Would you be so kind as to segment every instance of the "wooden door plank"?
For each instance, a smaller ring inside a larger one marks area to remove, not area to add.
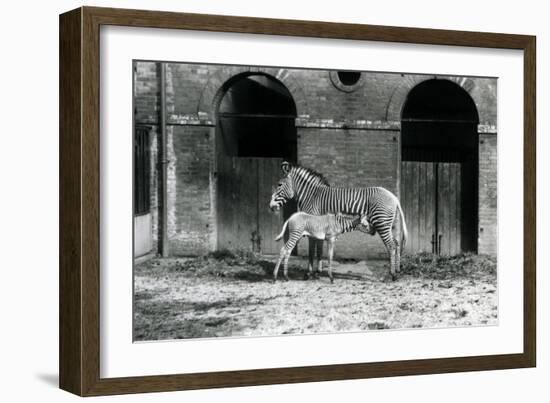
[[[455,255],[459,253],[460,251],[459,243],[460,239],[458,235],[459,224],[457,214],[457,200],[459,200],[460,196],[459,190],[457,186],[457,177],[459,170],[460,163],[452,163],[450,173],[450,194],[451,198],[450,203],[451,236],[451,254]]]
[[[455,232],[456,236],[456,253],[462,253],[461,240],[461,214],[460,216],[462,194],[461,189],[461,163],[457,163],[455,166],[455,188],[456,186],[455,195],[456,193],[455,202],[455,224],[456,228]]]
[[[403,211],[404,214],[407,219],[408,220],[408,215],[406,210],[407,204],[407,195],[405,190],[406,180],[406,176],[405,169],[406,161],[402,161],[400,166],[401,172],[400,189],[400,201]],[[408,245],[407,244],[404,251],[408,251]],[[409,221],[406,223],[409,224]]]
[[[239,194],[239,186],[240,186],[236,162],[236,158],[232,157],[230,160],[229,172],[228,189],[230,196],[230,204],[226,207],[229,223],[227,236],[226,234],[227,244],[229,249],[235,249],[240,242],[238,230],[238,226],[236,212],[236,207],[240,199]]]
[[[227,191],[228,187],[228,183],[227,182],[229,178],[227,170],[228,165],[227,160],[224,156],[219,156],[217,163],[217,199],[216,203],[217,209],[217,225],[218,243],[217,248],[222,249],[227,247],[226,235],[228,232],[228,226],[229,224],[227,214],[227,208],[230,202],[230,196]]]
[[[282,225],[281,219],[282,215],[273,213],[269,209],[269,204],[270,198],[279,178],[279,169],[282,159],[273,158],[267,159],[262,158],[258,160],[259,195],[258,201],[259,221],[260,234],[262,241],[262,253],[267,254],[277,254],[281,246],[274,239],[281,229]]]
[[[462,164],[457,164],[456,171],[456,223],[457,249],[457,253],[461,253],[463,251],[462,228],[463,223],[462,222]]]
[[[420,211],[420,215],[419,217],[420,221],[419,229],[420,235],[419,234],[420,247],[418,251],[425,252],[430,250],[430,246],[428,233],[430,229],[427,226],[427,216],[434,213],[429,207],[429,201],[427,198],[427,187],[431,185],[427,183],[427,175],[428,163],[422,161],[419,165],[419,193],[421,196]]]
[[[410,162],[406,161],[404,167],[404,192],[406,196],[405,198],[406,208],[405,207],[406,213],[406,217],[409,217],[409,242],[407,247],[410,252],[414,251],[412,243],[413,237],[412,235],[415,224],[415,219],[412,213],[411,204],[412,200],[410,180]]]
[[[426,204],[427,213],[425,216],[426,226],[427,248],[427,252],[433,252],[433,247],[432,243],[433,237],[436,231],[435,225],[436,203],[435,173],[435,163],[427,163],[426,166]]]
[[[449,172],[450,168],[448,163],[438,163],[439,171],[438,182],[439,186],[438,193],[438,210],[439,214],[438,221],[438,235],[441,243],[440,248],[441,254],[446,255],[450,254],[450,199]]]
[[[423,212],[422,214],[423,207],[422,205],[424,196],[421,192],[421,180],[422,162],[415,162],[413,170],[414,180],[413,180],[415,196],[415,213],[417,218],[416,247],[416,251],[421,250],[422,246],[422,234]]]
[[[257,161],[252,158],[239,158],[237,165],[238,167],[239,189],[239,202],[235,209],[235,213],[238,218],[237,226],[238,230],[239,248],[247,250],[252,250],[254,246],[252,242],[253,232],[257,238],[258,222],[258,170]]]
[[[437,235],[439,243],[439,250],[442,255],[446,255],[447,237],[447,224],[446,220],[448,204],[447,201],[447,183],[448,185],[445,169],[446,165],[443,163],[438,163],[437,167],[438,171],[438,187],[437,191],[438,203],[438,222]]]
[[[412,194],[413,190],[411,178],[412,163],[408,161],[403,161],[402,164],[403,186],[403,191],[405,207],[404,208],[405,212],[405,216],[408,217],[409,241],[407,247],[407,251],[414,252],[415,250],[413,243],[414,243],[414,235],[417,219],[414,215],[412,207],[413,196]]]
[[[272,229],[272,223],[270,218],[266,213],[265,203],[267,182],[269,182],[269,165],[265,160],[261,159],[258,162],[258,197],[257,201],[258,221],[258,225],[260,240],[260,253],[268,253],[272,247],[272,243],[269,235]]]

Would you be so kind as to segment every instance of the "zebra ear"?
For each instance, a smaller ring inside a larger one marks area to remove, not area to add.
[[[283,173],[283,174],[287,175],[290,171],[291,170],[291,166],[289,162],[285,161],[284,160],[281,164],[281,169]]]

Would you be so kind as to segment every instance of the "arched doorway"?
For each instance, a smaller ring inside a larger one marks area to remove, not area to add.
[[[258,73],[245,73],[234,77],[224,84],[217,110],[216,130],[217,192],[217,241],[218,249],[243,249],[266,253],[278,253],[279,246],[273,239],[280,230],[282,222],[280,217],[271,213],[268,208],[271,193],[280,176],[280,165],[283,160],[297,161],[296,129],[295,125],[296,107],[290,92],[282,83],[269,75]],[[287,209],[284,216],[290,213]]]
[[[407,248],[408,252],[431,252],[439,254],[451,255],[466,251],[477,252],[478,194],[478,142],[477,125],[479,121],[476,106],[469,94],[461,87],[450,80],[440,79],[430,79],[419,84],[410,91],[402,111],[401,160],[401,188],[400,196],[410,234]]]

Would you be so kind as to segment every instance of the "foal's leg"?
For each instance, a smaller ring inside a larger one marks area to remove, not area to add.
[[[316,256],[318,264],[317,268],[316,277],[320,277],[320,276],[322,272],[322,259],[323,245],[324,241],[322,240],[315,240],[316,248]]]
[[[333,280],[332,269],[331,269],[334,251],[334,244],[335,240],[334,238],[330,238],[329,240],[328,238],[328,275],[330,279],[330,282],[333,283]]]
[[[292,249],[288,249],[286,252],[286,254],[284,260],[284,277],[285,281],[289,281],[288,272],[288,262]]]
[[[280,265],[285,256],[285,247],[284,245],[281,249],[279,258],[275,266],[273,273],[273,280],[275,281],[277,280],[277,276]]]
[[[276,282],[277,278],[278,271],[281,263],[283,260],[283,275],[285,280],[287,281],[289,280],[288,275],[288,262],[290,255],[290,251],[293,249],[287,250],[286,251],[286,247],[283,247],[281,251],[280,256],[276,265],[274,269],[273,276],[273,281]]]
[[[308,271],[305,276],[306,279],[312,278],[313,272],[313,265],[314,253],[316,245],[316,241],[313,237],[308,237]]]
[[[291,253],[297,241],[292,238],[291,237],[281,249],[279,258],[273,272],[273,277],[274,281],[276,281],[279,268],[281,263],[284,258],[284,276],[286,280],[288,280],[287,271],[288,261]]]

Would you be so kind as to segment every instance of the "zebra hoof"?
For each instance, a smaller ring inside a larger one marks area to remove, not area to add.
[[[303,280],[308,280],[310,279],[310,275],[309,273],[305,273],[303,278],[305,279]]]
[[[334,280],[331,276],[330,281],[330,283],[333,284],[334,282]]]
[[[392,281],[396,281],[397,279],[397,278],[396,274],[391,274],[391,279]]]
[[[287,276],[285,276],[284,279],[287,283],[289,281],[289,277]]]

